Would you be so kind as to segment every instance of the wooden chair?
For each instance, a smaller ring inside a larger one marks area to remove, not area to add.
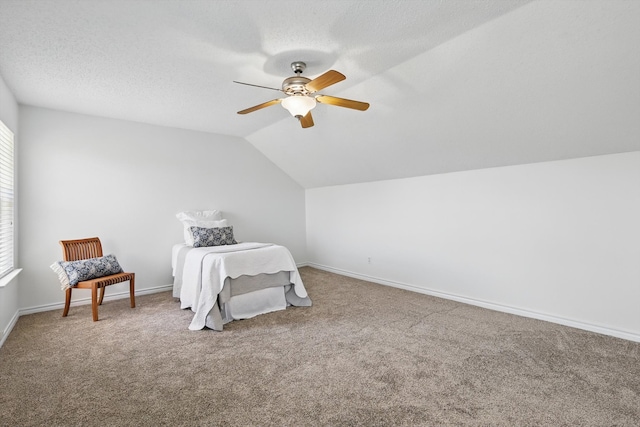
[[[65,306],[63,313],[63,318],[68,315],[71,300],[72,288],[87,289],[91,289],[92,293],[92,309],[93,321],[98,321],[98,305],[102,304],[106,286],[128,281],[130,282],[130,298],[131,308],[135,308],[135,274],[125,272],[80,282],[76,285],[66,290]],[[84,259],[94,258],[103,256],[102,247],[99,238],[95,237],[93,238],[70,240],[62,240],[59,242],[63,250],[63,257],[64,261],[74,261]],[[100,295],[98,300],[98,290],[100,290]]]

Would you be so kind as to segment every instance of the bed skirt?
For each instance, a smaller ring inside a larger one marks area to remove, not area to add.
[[[289,306],[311,306],[311,301],[309,297],[301,298],[295,294],[289,281],[290,273],[283,271],[275,274],[260,274],[256,276],[241,276],[235,279],[227,278],[222,291],[218,296],[218,304],[214,306],[208,317],[207,327],[216,330],[222,330],[223,325],[234,320],[251,318],[258,315],[285,309]]]

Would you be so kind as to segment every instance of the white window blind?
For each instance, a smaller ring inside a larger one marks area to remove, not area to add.
[[[14,135],[0,120],[0,278],[13,270],[14,266],[14,193]]]

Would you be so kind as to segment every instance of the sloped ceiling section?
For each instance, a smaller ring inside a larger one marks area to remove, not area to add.
[[[0,0],[0,74],[20,103],[87,114],[244,137],[305,188],[423,175],[513,164],[640,150],[640,88],[639,31],[640,3],[621,0],[571,1],[486,0],[482,1],[398,0],[281,1],[139,0]],[[331,68],[343,72],[348,79],[322,91],[326,94],[370,102],[372,107],[365,113],[321,104],[313,110],[316,127],[304,129],[278,105],[242,117],[235,112],[280,96],[277,92],[233,84],[233,79],[276,88],[291,73],[290,62],[302,60],[309,64],[305,75],[312,78]]]
[[[289,121],[276,122],[253,133],[247,139],[297,181],[307,188],[390,179],[640,150],[640,50],[636,47],[640,37],[640,2],[543,2],[529,4],[413,57],[340,93],[343,97],[371,102],[371,108],[365,113],[321,106],[313,110],[316,127],[302,130]]]

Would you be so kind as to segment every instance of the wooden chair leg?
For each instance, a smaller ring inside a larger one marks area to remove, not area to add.
[[[100,294],[99,298],[98,305],[102,305],[104,296],[105,294],[106,287],[104,286],[100,288]]]
[[[92,287],[92,310],[93,322],[98,321],[98,297],[97,292],[98,294],[98,289],[95,283]]]
[[[130,298],[131,308],[135,308],[135,276],[133,276],[130,280]]]
[[[64,308],[62,317],[66,317],[68,314],[70,306],[71,296],[72,292],[72,288],[67,288],[66,291],[65,302],[65,306]]]

